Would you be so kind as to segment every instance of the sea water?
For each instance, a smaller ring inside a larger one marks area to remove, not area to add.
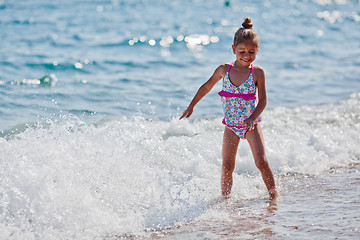
[[[359,132],[360,128],[360,3],[351,0],[211,1],[139,1],[46,1],[14,1],[0,0],[0,207],[0,239],[357,239],[360,234],[359,172],[360,168]],[[224,201],[220,196],[221,150],[223,129],[221,104],[217,92],[221,87],[220,83],[197,105],[191,119],[179,121],[179,117],[201,84],[205,82],[219,64],[235,60],[231,48],[233,34],[246,16],[251,17],[261,40],[259,53],[255,62],[265,69],[268,100],[261,125],[263,130],[267,155],[281,195],[277,202],[270,202],[260,175],[254,164],[248,144],[244,141],[239,144],[232,197]]]

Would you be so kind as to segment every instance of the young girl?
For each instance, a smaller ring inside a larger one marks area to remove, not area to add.
[[[266,106],[267,102],[264,70],[259,66],[251,64],[256,58],[259,47],[259,39],[257,34],[252,28],[251,18],[245,18],[241,28],[235,33],[232,49],[236,57],[236,61],[230,64],[223,64],[218,67],[208,81],[201,86],[188,107],[183,113],[180,119],[190,117],[196,104],[207,94],[220,79],[223,79],[223,84],[222,91],[218,93],[221,97],[224,110],[224,115],[223,123],[225,127],[223,139],[222,155],[223,161],[222,165],[221,188],[223,196],[227,196],[231,193],[232,183],[233,183],[232,176],[235,166],[235,160],[238,146],[240,139],[246,139],[250,146],[257,167],[260,171],[264,182],[272,199],[276,198],[278,194],[275,185],[274,176],[266,157],[263,137],[259,122],[261,121],[260,115]],[[258,92],[258,102],[256,106],[256,92]]]

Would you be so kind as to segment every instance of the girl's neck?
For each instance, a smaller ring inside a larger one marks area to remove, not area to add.
[[[253,63],[249,63],[249,65],[243,65],[238,62],[238,60],[236,60],[233,65],[233,67],[240,69],[247,69],[251,68],[252,64]]]

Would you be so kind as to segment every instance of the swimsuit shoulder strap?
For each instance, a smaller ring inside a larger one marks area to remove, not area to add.
[[[230,70],[234,63],[235,62],[232,62],[229,67],[227,72],[228,74]]]
[[[229,72],[234,63],[233,61],[231,64],[230,62],[230,65],[226,74],[223,78],[223,84],[225,84],[225,79],[227,75],[227,79],[229,76]]]
[[[251,65],[251,69],[250,76],[252,76],[254,66],[253,65],[252,63]]]

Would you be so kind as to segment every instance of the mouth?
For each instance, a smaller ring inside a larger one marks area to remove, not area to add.
[[[250,59],[242,59],[242,61],[247,63],[251,61]]]

